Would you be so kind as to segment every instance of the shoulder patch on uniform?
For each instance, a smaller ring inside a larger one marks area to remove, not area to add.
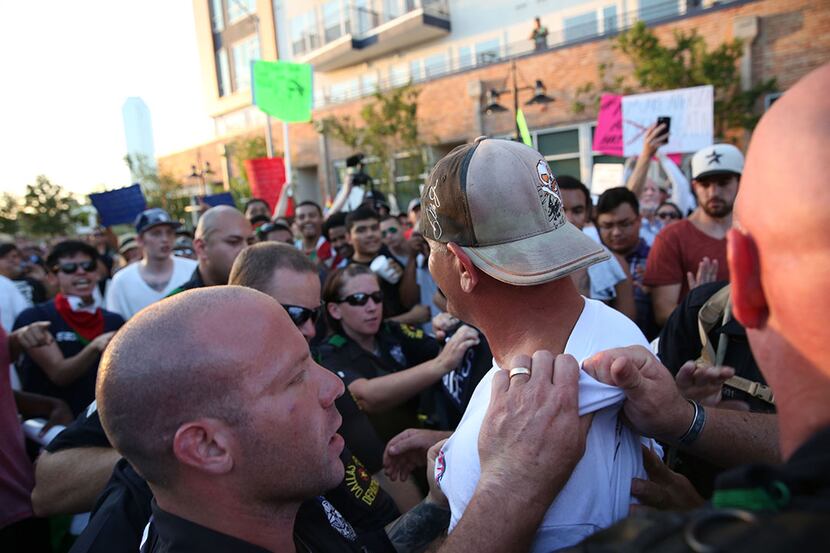
[[[346,338],[339,334],[334,334],[328,339],[327,343],[333,346],[338,348],[344,346],[347,342]]]
[[[407,324],[401,324],[400,328],[404,335],[410,338],[419,339],[423,338],[424,334],[423,330],[419,329]]]

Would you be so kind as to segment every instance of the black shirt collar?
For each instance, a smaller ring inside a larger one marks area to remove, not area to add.
[[[215,531],[162,510],[153,499],[152,506],[152,522],[156,529],[161,547],[161,551],[172,553],[204,552],[209,551],[215,553],[269,553],[267,550],[234,537]]]
[[[830,509],[830,426],[816,433],[796,450],[787,462],[781,465],[766,465],[758,464],[741,467],[721,474],[717,479],[716,488],[720,490],[757,488],[768,491],[774,496],[782,499],[780,509],[801,509],[809,511]],[[787,489],[781,498],[781,484]]]

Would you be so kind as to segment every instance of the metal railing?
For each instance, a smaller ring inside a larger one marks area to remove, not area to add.
[[[533,40],[527,39],[507,44],[501,44],[497,50],[493,49],[482,52],[462,54],[457,48],[449,55],[443,69],[427,71],[422,68],[416,75],[410,74],[409,84],[418,84],[487,65],[501,62],[526,55],[557,49],[592,40],[611,37],[630,28],[640,19],[650,24],[656,24],[681,17],[695,15],[730,4],[748,0],[726,0],[704,7],[691,1],[671,0],[639,9],[617,14],[613,17],[603,17],[589,23],[548,31],[547,46],[539,50]],[[372,80],[374,85],[371,89],[358,84],[346,90],[341,90],[335,95],[326,93],[315,97],[315,108],[347,102],[370,95],[378,91],[385,91],[402,86],[401,79],[399,75],[392,78],[386,77]],[[433,4],[428,0],[422,0],[423,4]],[[446,5],[446,0],[434,2]]]
[[[321,10],[315,9],[298,16],[305,20],[305,27],[299,30],[300,36],[292,41],[292,50],[295,56],[303,56],[349,33],[356,39],[364,38],[381,25],[419,9],[423,9],[424,13],[436,17],[449,18],[448,0],[399,0],[394,4],[379,1],[359,2],[355,0],[349,0],[342,6],[346,9],[338,10],[337,20],[328,18]],[[389,10],[376,9],[381,6]]]

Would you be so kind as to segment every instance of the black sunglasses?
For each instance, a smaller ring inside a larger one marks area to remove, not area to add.
[[[370,298],[377,304],[382,304],[384,296],[382,291],[378,291],[370,294],[364,293],[358,293],[352,294],[338,301],[337,303],[347,303],[353,306],[363,306],[367,304]]]
[[[282,304],[282,307],[286,310],[293,322],[297,327],[301,327],[303,325],[310,319],[312,324],[316,324],[321,314],[321,307],[311,309],[299,306]]]
[[[663,212],[661,213],[657,213],[657,217],[661,219],[679,219],[680,215],[675,212]]]
[[[70,262],[62,263],[54,267],[54,271],[59,271],[65,274],[74,274],[79,267],[86,272],[91,272],[95,269],[97,265],[96,261],[91,260],[78,263],[74,262]]]

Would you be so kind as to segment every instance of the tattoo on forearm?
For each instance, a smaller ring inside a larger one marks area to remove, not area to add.
[[[418,553],[424,550],[430,543],[448,528],[450,517],[450,512],[432,503],[423,501],[412,509],[387,526],[387,534],[397,553]]]

